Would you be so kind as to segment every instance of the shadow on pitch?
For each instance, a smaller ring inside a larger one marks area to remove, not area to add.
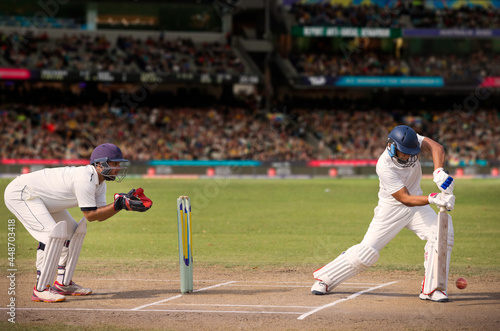
[[[118,299],[122,300],[148,298],[157,297],[159,298],[167,296],[172,296],[180,294],[178,290],[170,289],[164,289],[166,290],[158,289],[152,289],[150,290],[137,290],[114,292],[95,292],[90,295],[86,296],[82,296],[70,297],[73,298],[77,298],[80,300],[86,299],[87,300],[101,300]]]

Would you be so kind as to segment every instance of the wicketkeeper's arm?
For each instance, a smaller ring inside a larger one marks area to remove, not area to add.
[[[119,212],[114,209],[114,203],[112,203],[105,206],[99,207],[97,209],[93,210],[82,210],[83,213],[85,218],[90,222],[94,221],[98,221],[100,222],[105,220],[113,216],[117,213]]]
[[[89,222],[96,221],[100,222],[105,220],[113,216],[121,210],[137,211],[142,212],[149,210],[152,206],[152,202],[149,198],[144,195],[144,191],[141,187],[136,190],[134,189],[126,194],[122,193],[118,193],[114,195],[114,202],[105,206],[100,207],[93,210],[82,210],[85,217]]]

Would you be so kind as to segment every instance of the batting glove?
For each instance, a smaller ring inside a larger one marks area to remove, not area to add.
[[[121,193],[116,193],[114,196],[114,208],[116,212],[123,209],[130,211],[135,211],[144,212],[150,209],[146,207],[141,200],[142,199],[137,198],[134,194],[136,190],[132,189],[128,194]]]
[[[449,194],[453,194],[454,185],[455,185],[454,179],[445,172],[443,168],[439,168],[435,170],[434,169],[433,175],[434,179],[432,180],[435,182],[439,189],[441,189],[444,193]]]
[[[454,195],[452,194],[435,193],[431,193],[428,197],[428,200],[430,204],[434,204],[439,207],[444,207],[448,210],[446,211],[451,211],[454,209],[455,199],[456,199]]]

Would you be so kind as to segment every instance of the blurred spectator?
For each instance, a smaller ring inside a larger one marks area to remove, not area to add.
[[[35,69],[85,70],[123,72],[130,73],[151,72],[213,74],[221,73],[234,74],[242,74],[247,72],[243,63],[236,55],[230,45],[216,42],[205,42],[197,45],[190,38],[178,38],[174,40],[167,40],[161,37],[142,40],[138,38],[119,36],[114,44],[103,35],[92,36],[84,33],[77,35],[65,35],[59,38],[50,38],[46,35],[31,38],[18,34],[4,34],[0,31],[0,59],[4,59],[9,67]]]
[[[410,116],[408,111],[384,111],[378,109],[369,111],[325,110],[321,111],[295,110],[299,121],[307,124],[307,128],[315,133],[318,139],[331,149],[330,159],[373,159],[378,157],[385,147],[384,143],[388,132],[395,126],[401,124],[411,125],[419,133],[441,142],[445,147],[449,156],[450,165],[484,165],[490,162],[498,163],[500,159],[500,113],[496,109],[488,110],[478,110],[474,112],[462,111],[423,111],[412,112]]]
[[[182,108],[140,108],[129,112],[85,105],[78,107],[61,107],[26,105],[15,105],[1,110],[1,138],[5,142],[0,148],[1,159],[16,158],[52,158],[61,159],[88,158],[94,146],[107,142],[119,143],[123,151],[131,160],[172,159],[192,160],[229,159],[277,160],[286,161],[311,159],[314,153],[313,148],[291,132],[289,128],[258,112],[235,108],[224,110],[213,108],[202,109]]]
[[[417,111],[409,115],[407,111],[357,110],[318,110],[298,109],[287,115],[280,113],[265,113],[238,107],[226,107],[190,108],[184,107],[168,108],[162,107],[154,108],[144,107],[125,112],[103,106],[82,105],[75,107],[64,107],[29,105],[11,105],[0,110],[0,130],[3,143],[0,147],[0,158],[67,159],[88,158],[94,146],[104,142],[119,143],[126,156],[135,161],[146,161],[154,159],[187,160],[242,160],[277,161],[303,161],[326,158],[335,159],[376,159],[384,149],[387,134],[395,125],[402,124],[412,125],[420,133],[440,141],[447,149],[451,165],[474,165],[500,161],[500,114],[496,109],[471,112],[461,111]],[[307,132],[313,134],[318,144],[314,147],[305,140]]]
[[[486,76],[500,76],[500,55],[487,55],[482,51],[478,51],[465,56],[451,54],[445,55],[411,56],[399,59],[392,55],[386,54],[377,54],[373,52],[361,54],[353,54],[347,58],[341,55],[311,54],[294,54],[290,56],[290,60],[300,75],[307,76],[404,76],[440,76],[449,82],[482,78]]]
[[[449,28],[480,29],[491,28],[500,28],[500,9],[492,6],[472,6],[464,5],[459,8],[447,8],[443,9],[429,8],[422,5],[414,5],[412,1],[390,1],[388,6],[382,7],[375,5],[353,5],[343,6],[339,4],[332,5],[328,3],[312,4],[305,4],[296,2],[289,8],[298,25],[312,26],[370,27],[401,28],[438,28],[442,29]]]

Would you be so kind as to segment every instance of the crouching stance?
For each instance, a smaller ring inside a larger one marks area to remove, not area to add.
[[[379,179],[379,202],[374,211],[374,216],[361,243],[353,246],[341,254],[334,260],[321,268],[315,271],[313,275],[316,280],[311,289],[313,294],[320,295],[327,293],[346,280],[369,268],[378,260],[380,250],[384,247],[404,228],[411,230],[422,240],[426,240],[424,265],[425,269],[425,274],[420,295],[420,299],[441,302],[449,301],[446,291],[437,290],[436,274],[437,262],[437,213],[430,207],[431,203],[450,211],[454,209],[455,198],[453,194],[454,184],[453,178],[443,171],[445,157],[444,148],[438,143],[427,137],[416,134],[414,130],[407,126],[402,125],[394,128],[389,135],[386,149],[379,158],[376,168]],[[422,174],[421,167],[418,156],[421,151],[428,153],[432,156],[434,167],[434,181],[442,192],[423,195],[420,185]],[[450,259],[454,236],[451,216],[448,216],[448,229],[446,279],[448,275]]]
[[[142,189],[133,190],[126,194],[115,194],[114,203],[106,204],[106,181],[120,181],[125,177],[127,168],[121,166],[121,162],[128,162],[123,156],[121,150],[113,144],[103,144],[96,147],[91,156],[90,164],[86,166],[45,169],[17,177],[7,187],[4,194],[5,204],[38,242],[36,266],[37,270],[37,279],[32,296],[32,301],[51,302],[65,301],[65,295],[87,295],[92,293],[91,289],[80,286],[72,280],[87,230],[87,221],[103,221],[114,215],[120,210],[147,211],[153,203],[144,196]],[[78,223],[71,215],[67,209],[79,206],[84,216]]]

